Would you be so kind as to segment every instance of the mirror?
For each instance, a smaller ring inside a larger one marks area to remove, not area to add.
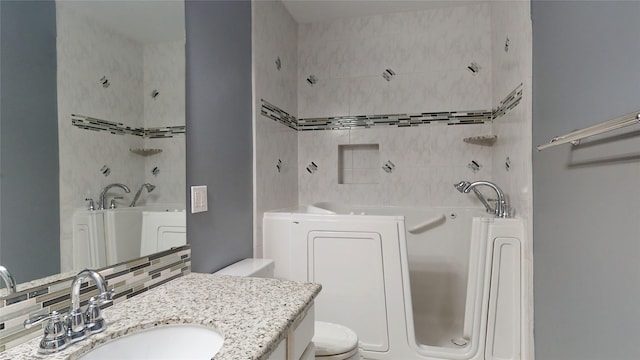
[[[0,262],[11,270],[18,284],[60,272],[72,274],[85,267],[97,268],[139,257],[143,224],[168,225],[174,229],[165,236],[173,246],[186,241],[185,208],[186,201],[185,150],[185,58],[184,1],[87,1],[57,0],[55,4],[55,61],[57,80],[54,90],[31,86],[30,91],[57,91],[57,115],[39,119],[40,123],[49,122],[48,138],[57,128],[57,141],[46,143],[28,138],[15,140],[29,145],[11,153],[5,151],[7,136],[2,136],[2,174],[9,179],[14,169],[4,166],[16,163],[28,165],[37,181],[24,187],[24,191],[49,184],[59,184],[58,203],[34,203],[9,202],[6,188],[1,192],[2,214],[14,213],[21,214],[1,223]],[[2,131],[13,121],[4,108],[13,91],[24,90],[9,87],[8,71],[2,70],[3,100]],[[25,157],[29,153],[54,154],[54,159],[47,162],[55,171],[45,172],[33,159]],[[4,33],[2,46],[31,41],[26,34]],[[104,207],[115,204],[114,210],[89,210],[90,198],[98,209],[101,193],[106,188]],[[23,3],[34,5],[53,2],[17,2],[3,4],[2,21],[10,16],[8,8]],[[13,229],[23,249],[14,253],[9,229]],[[96,237],[104,242],[99,250],[87,243]],[[35,18],[40,10],[27,9],[24,13]],[[30,235],[29,228],[39,228],[41,236]],[[40,219],[53,217],[56,221],[49,221],[46,228]],[[135,233],[133,242],[120,240]],[[140,189],[135,206],[129,207]],[[109,239],[118,241],[116,245],[108,243]],[[20,271],[22,264],[30,271]],[[16,132],[15,137],[26,135]]]

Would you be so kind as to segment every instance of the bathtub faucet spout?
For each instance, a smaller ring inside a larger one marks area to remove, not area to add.
[[[488,181],[481,181],[483,180],[471,183],[467,181],[462,181],[454,185],[455,188],[462,193],[468,193],[473,191],[485,207],[489,213],[493,213],[500,218],[506,218],[510,217],[508,204],[507,204],[505,196],[503,192],[495,183]],[[491,187],[496,192],[497,196],[496,204],[495,208],[492,207],[481,193],[475,188],[481,185]]]

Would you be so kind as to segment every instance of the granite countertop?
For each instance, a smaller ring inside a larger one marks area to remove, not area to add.
[[[108,324],[106,330],[77,343],[58,353],[47,355],[37,354],[40,337],[0,353],[1,359],[75,359],[108,340],[133,332],[161,324],[170,324],[193,323],[217,328],[224,336],[224,345],[214,358],[217,360],[266,359],[285,336],[292,323],[305,311],[310,303],[320,291],[321,285],[273,279],[240,277],[211,274],[191,273],[125,301],[114,305],[104,310],[103,315]]]

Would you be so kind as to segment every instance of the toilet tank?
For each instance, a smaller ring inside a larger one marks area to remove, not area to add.
[[[217,274],[234,276],[253,277],[272,278],[274,275],[274,261],[270,259],[266,259],[248,258],[232,264],[214,273]]]

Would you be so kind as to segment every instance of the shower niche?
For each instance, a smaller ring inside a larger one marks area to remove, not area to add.
[[[379,181],[380,167],[379,144],[350,144],[346,145],[338,145],[338,184],[377,184]]]

